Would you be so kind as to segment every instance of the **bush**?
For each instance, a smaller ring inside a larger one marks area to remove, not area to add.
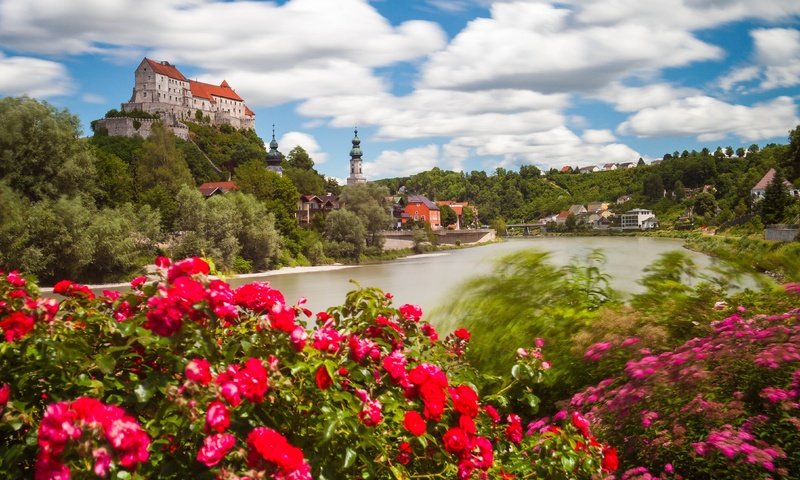
[[[616,450],[597,442],[580,415],[558,425],[523,427],[523,419],[504,407],[510,401],[500,392],[482,392],[482,376],[463,361],[471,333],[461,328],[441,339],[416,305],[391,306],[391,296],[373,288],[350,292],[344,305],[315,314],[316,327],[306,329],[303,317],[313,316],[302,305],[288,306],[280,292],[261,282],[232,289],[225,281],[209,279],[210,265],[195,257],[170,265],[169,259],[157,258],[156,279],[134,278],[130,293],[106,292],[98,297],[85,286],[62,280],[54,290],[63,300],[40,298],[36,285],[16,271],[0,275],[0,326],[6,339],[0,346],[0,474],[4,478],[88,478],[94,475],[115,478],[284,478],[299,479],[368,478],[599,478],[617,467]],[[506,391],[531,392],[548,366],[538,344],[519,353]]]

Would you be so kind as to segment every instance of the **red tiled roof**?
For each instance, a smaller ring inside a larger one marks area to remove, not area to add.
[[[192,95],[196,97],[206,98],[211,101],[214,101],[212,95],[215,96],[239,101],[243,101],[243,99],[237,95],[235,91],[224,81],[218,86],[196,81],[189,81]]]
[[[166,62],[161,63],[147,58],[144,59],[146,60],[155,73],[167,76],[171,78],[176,79],[182,81],[187,81],[186,77],[173,65]]]
[[[255,113],[245,105],[245,115],[250,116],[255,116]]]
[[[231,190],[237,190],[238,187],[234,181],[223,181],[221,182],[208,182],[201,184],[198,188],[204,196],[209,196],[213,194],[218,190],[224,193]]]
[[[570,172],[572,171],[572,167],[570,166],[565,166],[561,168],[560,172],[563,173]]]

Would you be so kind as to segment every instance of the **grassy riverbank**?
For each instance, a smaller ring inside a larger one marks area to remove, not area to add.
[[[784,243],[764,240],[758,238],[717,235],[715,236],[698,236],[687,239],[686,247],[699,252],[705,253],[760,272],[768,274],[779,280],[789,280],[796,281],[800,280],[800,242],[794,242]]]

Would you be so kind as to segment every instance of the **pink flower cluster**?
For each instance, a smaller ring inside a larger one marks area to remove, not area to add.
[[[718,451],[728,459],[733,459],[738,456],[743,456],[745,463],[757,465],[772,473],[777,471],[774,460],[786,458],[786,453],[779,447],[768,444],[762,440],[756,439],[746,426],[738,429],[730,425],[724,425],[722,428],[710,431],[705,441],[693,443],[692,445],[696,454],[702,456],[707,455],[713,450]],[[786,475],[785,471],[779,474]]]
[[[81,449],[89,449],[95,461],[93,471],[98,476],[106,476],[113,462],[112,454],[116,457],[118,464],[124,469],[132,469],[149,458],[150,438],[133,417],[128,417],[121,408],[111,405],[106,405],[95,399],[87,397],[81,397],[72,402],[60,402],[49,405],[39,425],[38,434],[39,455],[36,463],[35,474],[36,479],[52,479],[69,478],[70,470],[66,463],[67,459],[63,458],[68,445],[72,444]]]

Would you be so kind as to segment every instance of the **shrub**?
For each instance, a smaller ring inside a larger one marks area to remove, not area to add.
[[[210,265],[197,257],[176,263],[156,258],[157,278],[135,277],[129,293],[104,291],[99,297],[85,286],[62,280],[53,289],[63,300],[40,298],[36,285],[16,271],[0,275],[0,328],[6,341],[0,344],[0,472],[3,478],[54,478],[104,476],[115,478],[273,478],[277,479],[390,478],[600,478],[617,467],[616,451],[598,442],[580,418],[540,430],[523,424],[525,420],[504,406],[511,403],[504,392],[517,391],[529,398],[548,365],[541,355],[541,342],[518,353],[508,385],[499,391],[482,392],[482,376],[464,362],[471,334],[460,328],[442,339],[414,304],[392,308],[391,295],[372,288],[349,293],[344,305],[314,314],[303,307],[303,299],[292,305],[266,283],[252,283],[233,289],[223,281],[210,278]]]

